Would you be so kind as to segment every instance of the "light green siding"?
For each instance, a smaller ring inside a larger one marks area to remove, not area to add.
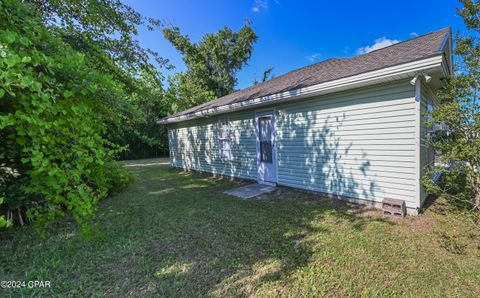
[[[180,123],[169,126],[169,134],[170,162],[172,166],[192,170],[202,171],[227,176],[256,180],[257,176],[256,142],[253,112],[251,111],[237,112],[210,118],[203,118]],[[230,135],[233,160],[229,161],[224,161],[220,158],[219,131],[218,121],[227,117],[230,119]]]
[[[418,182],[416,175],[416,149],[415,134],[416,120],[414,87],[406,80],[348,91],[272,106],[276,111],[278,174],[278,184],[291,187],[357,198],[370,201],[381,202],[385,197],[405,200],[409,208],[418,208],[419,202],[415,189]],[[254,122],[255,110],[228,113],[235,133],[234,146],[234,161],[225,163],[219,160],[219,153],[216,126],[219,117],[215,117],[181,123],[171,126],[169,132],[171,161],[172,166],[252,179],[257,178],[256,142]]]
[[[414,138],[415,118],[415,107],[414,88],[408,82],[404,81],[314,98],[300,103],[293,103],[279,107],[277,119],[278,135],[278,183],[287,186],[380,202],[385,197],[403,199],[409,207],[416,207],[415,178],[415,142]]]

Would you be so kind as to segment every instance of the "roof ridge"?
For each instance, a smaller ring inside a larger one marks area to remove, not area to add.
[[[375,70],[431,57],[434,55],[439,55],[442,47],[438,44],[443,44],[451,32],[451,27],[445,27],[445,28],[427,33],[418,36],[365,54],[348,57],[334,57],[293,70],[282,74],[267,81],[256,84],[243,89],[237,90],[231,93],[166,117],[167,118],[174,118],[179,116],[217,107],[240,102],[254,98],[259,98],[273,94],[300,88],[311,86],[317,84],[348,77]],[[385,55],[377,53],[381,50],[385,51]],[[412,43],[407,44],[407,41]]]
[[[322,61],[320,61],[316,63],[303,66],[297,69],[292,70],[275,77],[272,78],[266,81],[255,84],[245,88],[234,91],[233,93],[238,92],[250,89],[278,79],[284,76],[301,70],[318,65],[319,64],[324,63],[328,61],[335,60],[342,60],[347,58],[343,58],[333,57]],[[226,94],[225,96],[227,96],[234,93]]]
[[[422,34],[415,37],[392,44],[388,46],[384,47],[371,51],[367,53],[362,54],[351,57],[352,58],[368,55],[372,53],[376,52],[380,50],[383,50],[390,47],[396,46],[403,43],[412,41],[413,40],[428,36],[429,35],[443,31],[447,29],[450,31],[451,30],[451,26],[450,26],[437,30]]]
[[[420,38],[448,29],[450,31],[452,27],[449,26],[444,28],[434,31],[422,34],[413,38],[408,39],[382,48],[371,51],[367,53],[350,57],[332,57],[322,61],[304,66],[294,70],[287,72],[263,82],[235,91],[233,92],[245,91],[243,90],[248,90],[257,86],[265,84],[265,83],[273,81],[282,77],[283,76],[302,70],[307,68],[316,66],[322,63],[333,60],[341,60],[354,59],[363,56],[368,55],[375,52],[407,42]]]

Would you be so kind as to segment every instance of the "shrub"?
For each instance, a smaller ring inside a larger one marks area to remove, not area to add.
[[[111,191],[119,189],[131,181],[125,170],[112,165],[115,156],[124,149],[106,140],[105,112],[109,110],[105,103],[108,96],[122,96],[121,89],[110,75],[97,71],[90,66],[88,57],[76,51],[48,31],[35,10],[28,5],[18,1],[6,0],[0,2],[0,83],[0,169],[2,180],[0,184],[0,197],[5,198],[5,205],[11,210],[25,206],[29,207],[27,217],[36,221],[37,227],[44,227],[67,215],[71,215],[85,234],[90,233],[97,203]]]
[[[109,186],[109,194],[117,193],[126,188],[129,184],[133,183],[136,179],[134,175],[123,166],[116,162],[111,161],[105,164],[105,174],[107,178],[107,183]]]

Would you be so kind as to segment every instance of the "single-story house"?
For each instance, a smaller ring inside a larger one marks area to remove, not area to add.
[[[296,70],[162,119],[158,122],[168,126],[170,162],[173,167],[253,180],[258,182],[278,185],[330,194],[349,200],[377,205],[385,198],[404,200],[409,214],[417,214],[426,197],[421,182],[425,167],[433,162],[433,151],[426,146],[427,129],[424,124],[425,111],[437,106],[436,92],[452,72],[451,28],[446,28],[361,55],[349,58],[334,58]]]

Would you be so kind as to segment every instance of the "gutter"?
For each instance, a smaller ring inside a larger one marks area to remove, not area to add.
[[[166,117],[159,120],[156,124],[165,124],[174,123],[219,114],[260,106],[314,96],[322,94],[330,93],[367,85],[373,84],[391,77],[404,75],[413,76],[419,71],[442,67],[443,63],[443,54],[440,53],[436,56],[416,61],[390,67],[327,82],[307,87],[301,88],[243,101],[207,109],[183,115]]]

